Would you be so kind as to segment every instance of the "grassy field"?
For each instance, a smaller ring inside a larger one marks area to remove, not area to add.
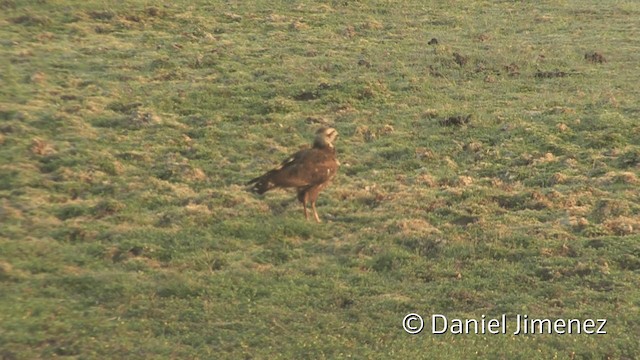
[[[178,1],[161,4],[145,1],[0,0],[0,359],[103,358],[152,359],[390,359],[413,358],[448,359],[640,359],[640,62],[640,3],[636,1],[298,1]],[[317,209],[324,223],[306,222],[292,192],[278,191],[259,196],[248,193],[243,183],[267,170],[311,140],[315,129],[328,123],[341,133],[336,146],[342,166],[333,184],[320,195]],[[417,336],[403,332],[402,318],[413,311],[426,317],[438,312],[452,318],[509,317],[607,319],[606,335],[432,334],[428,328]]]

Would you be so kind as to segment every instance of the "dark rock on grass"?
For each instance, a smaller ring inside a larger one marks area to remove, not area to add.
[[[470,123],[471,119],[471,115],[469,114],[467,115],[459,115],[451,116],[447,118],[440,120],[440,125],[445,126],[460,126],[465,125]]]

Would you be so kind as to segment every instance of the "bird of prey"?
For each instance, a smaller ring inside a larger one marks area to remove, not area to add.
[[[339,134],[335,129],[328,127],[322,127],[316,131],[313,147],[300,150],[285,160],[277,167],[250,181],[246,184],[251,186],[250,190],[260,195],[274,188],[295,188],[297,192],[297,199],[302,203],[305,217],[308,221],[307,203],[311,205],[316,222],[320,222],[316,209],[316,201],[321,190],[325,188],[335,175],[340,164],[337,158],[334,142]]]

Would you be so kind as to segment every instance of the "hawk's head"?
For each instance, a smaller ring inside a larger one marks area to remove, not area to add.
[[[316,136],[314,142],[314,146],[321,147],[327,147],[334,148],[333,142],[337,139],[338,133],[334,128],[326,127],[322,127],[316,131]]]

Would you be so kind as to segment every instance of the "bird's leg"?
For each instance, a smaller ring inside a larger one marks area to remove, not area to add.
[[[307,203],[308,195],[309,194],[305,193],[301,196],[299,196],[299,199],[303,206],[303,209],[305,217],[308,221],[309,218],[307,210]]]
[[[311,204],[315,219],[317,223],[321,223],[321,220],[320,220],[316,210],[315,201],[311,202]]]

